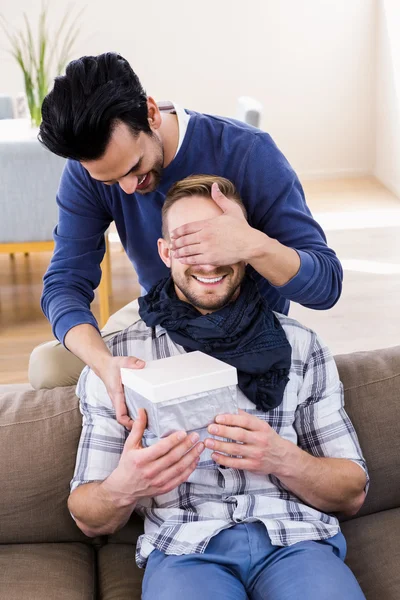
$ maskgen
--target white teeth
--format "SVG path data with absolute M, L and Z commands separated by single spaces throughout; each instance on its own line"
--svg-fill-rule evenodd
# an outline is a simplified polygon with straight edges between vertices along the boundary
M 143 175 L 138 181 L 138 185 L 141 185 L 145 179 L 147 175 L 148 174 Z
M 199 281 L 205 283 L 215 283 L 221 281 L 223 278 L 223 276 L 215 278 L 204 278 L 197 276 L 193 276 Z

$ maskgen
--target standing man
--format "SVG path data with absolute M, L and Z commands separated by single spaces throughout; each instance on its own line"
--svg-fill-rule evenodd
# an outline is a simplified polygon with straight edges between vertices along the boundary
M 117 54 L 107 53 L 94 57 L 84 57 L 69 64 L 65 75 L 57 78 L 53 89 L 44 100 L 39 138 L 49 150 L 68 159 L 58 191 L 59 221 L 54 233 L 55 252 L 44 280 L 42 307 L 58 340 L 102 379 L 113 402 L 120 423 L 130 428 L 119 372 L 121 366 L 142 368 L 145 364 L 135 358 L 112 357 L 101 336 L 90 306 L 101 276 L 100 264 L 105 250 L 104 233 L 111 222 L 115 221 L 121 242 L 137 273 L 142 290 L 147 291 L 168 272 L 157 253 L 157 241 L 161 233 L 161 211 L 167 190 L 176 182 L 195 172 L 222 176 L 234 182 L 248 212 L 248 222 L 234 203 L 222 195 L 216 184 L 211 195 L 223 212 L 220 216 L 186 225 L 171 232 L 171 249 L 182 264 L 228 265 L 242 261 L 247 263 L 271 309 L 287 315 L 291 300 L 315 309 L 327 309 L 334 305 L 341 293 L 342 271 L 338 258 L 328 246 L 323 232 L 310 213 L 298 178 L 269 135 L 248 125 L 227 119 L 184 110 L 169 103 L 157 104 L 145 91 L 127 61 Z M 48 345 L 34 350 L 30 373 L 42 373 L 49 360 Z M 58 361 L 61 369 L 68 369 L 67 352 Z M 34 387 L 51 386 L 35 378 Z M 133 321 L 129 313 L 126 326 Z

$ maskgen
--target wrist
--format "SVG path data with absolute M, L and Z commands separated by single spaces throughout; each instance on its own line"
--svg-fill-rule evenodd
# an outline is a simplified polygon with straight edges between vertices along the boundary
M 250 228 L 250 234 L 248 237 L 248 245 L 245 260 L 251 264 L 253 260 L 254 261 L 260 260 L 265 258 L 274 253 L 274 247 L 280 242 L 271 238 L 261 231 L 254 228 Z
M 313 458 L 295 444 L 287 440 L 282 440 L 284 449 L 281 455 L 281 459 L 276 469 L 273 474 L 278 478 L 283 480 L 286 479 L 290 479 L 294 477 L 298 478 L 302 478 L 304 470 L 307 469 L 308 462 L 308 458 Z
M 109 350 L 107 346 L 104 345 L 104 348 L 97 350 L 92 359 L 89 365 L 96 375 L 101 378 L 101 373 L 104 373 L 105 370 L 107 370 L 113 358 L 113 357 Z
M 137 502 L 137 498 L 132 496 L 132 494 L 128 493 L 121 484 L 121 478 L 117 467 L 109 477 L 103 481 L 101 485 L 102 491 L 108 502 L 117 509 L 124 509 L 129 507 L 133 509 Z M 123 482 L 123 475 L 122 480 Z

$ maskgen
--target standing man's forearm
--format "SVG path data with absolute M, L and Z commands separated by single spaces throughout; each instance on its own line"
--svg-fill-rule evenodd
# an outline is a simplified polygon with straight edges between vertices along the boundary
M 254 269 L 274 286 L 282 286 L 287 284 L 299 271 L 301 264 L 300 257 L 296 250 L 283 245 L 277 240 L 270 238 L 262 232 L 255 229 L 252 229 L 249 241 L 249 247 L 247 261 Z
M 67 348 L 87 365 L 99 376 L 104 366 L 111 359 L 111 354 L 108 348 L 97 329 L 93 326 L 89 324 L 80 324 L 70 329 L 65 336 L 64 343 Z

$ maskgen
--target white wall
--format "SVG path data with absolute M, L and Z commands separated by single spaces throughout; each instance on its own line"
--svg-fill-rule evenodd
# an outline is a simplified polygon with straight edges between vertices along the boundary
M 374 95 L 375 57 L 375 0 L 221 0 L 179 0 L 144 2 L 129 0 L 76 0 L 75 7 L 88 5 L 82 20 L 82 31 L 74 56 L 117 50 L 128 59 L 141 78 L 148 93 L 159 99 L 173 99 L 192 109 L 226 115 L 234 115 L 238 95 L 253 95 L 263 103 L 265 112 L 262 127 L 269 131 L 299 173 L 305 177 L 364 174 L 373 168 L 375 149 L 375 99 Z M 17 93 L 23 88 L 22 79 L 12 60 L 1 49 L 7 44 L 0 39 L 0 92 Z M 40 0 L 1 0 L 1 11 L 12 24 L 20 24 L 23 9 L 33 18 L 39 12 Z M 50 1 L 52 15 L 59 19 L 69 0 Z
M 400 197 L 400 0 L 379 0 L 377 47 L 377 118 L 375 174 L 390 190 Z

